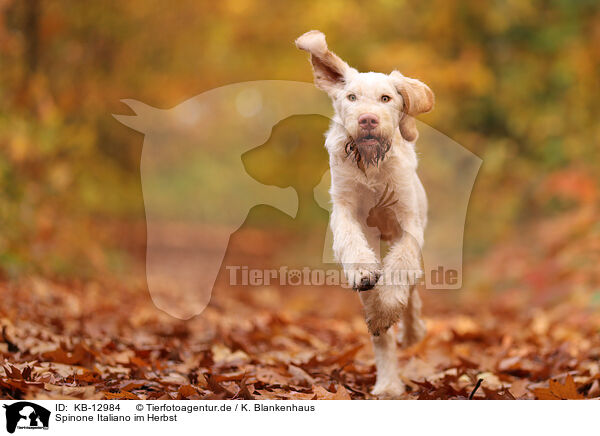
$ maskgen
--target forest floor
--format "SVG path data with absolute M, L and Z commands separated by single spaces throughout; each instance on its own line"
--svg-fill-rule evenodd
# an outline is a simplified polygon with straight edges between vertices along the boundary
M 34 276 L 0 284 L 0 360 L 0 394 L 1 398 L 192 399 L 373 399 L 369 392 L 376 378 L 373 356 L 358 297 L 351 291 L 334 287 L 230 287 L 215 290 L 210 303 L 202 314 L 186 321 L 169 316 L 155 307 L 143 280 L 106 277 L 94 280 L 60 281 Z M 582 210 L 568 217 L 550 221 L 528 233 L 532 240 L 525 244 L 522 238 L 507 242 L 467 269 L 468 283 L 461 291 L 447 292 L 421 291 L 428 333 L 424 342 L 398 352 L 402 378 L 407 387 L 405 399 L 567 399 L 600 397 L 600 298 L 597 267 L 600 238 L 593 229 L 595 212 Z

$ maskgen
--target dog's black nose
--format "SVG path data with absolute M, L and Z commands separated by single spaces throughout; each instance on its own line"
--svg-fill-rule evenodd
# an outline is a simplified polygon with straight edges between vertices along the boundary
M 364 129 L 369 130 L 373 129 L 378 126 L 379 122 L 379 121 L 378 117 L 374 114 L 370 113 L 365 113 L 361 115 L 360 115 L 358 119 L 358 123 L 361 128 Z

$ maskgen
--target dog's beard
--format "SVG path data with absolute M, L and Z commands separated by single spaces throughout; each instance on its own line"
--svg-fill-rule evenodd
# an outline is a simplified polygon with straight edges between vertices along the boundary
M 365 138 L 360 138 L 357 142 L 351 135 L 347 140 L 345 146 L 345 151 L 347 156 L 354 160 L 359 167 L 363 166 L 365 168 L 370 165 L 377 166 L 384 159 L 386 154 L 391 149 L 391 141 L 385 139 L 381 137 L 372 137 L 366 144 Z

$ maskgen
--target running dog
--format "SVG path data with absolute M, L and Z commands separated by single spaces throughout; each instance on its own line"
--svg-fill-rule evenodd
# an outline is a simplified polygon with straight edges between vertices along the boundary
M 417 160 L 415 145 L 418 134 L 414 117 L 433 108 L 434 96 L 430 88 L 423 83 L 394 71 L 388 75 L 374 72 L 360 73 L 329 50 L 323 33 L 313 30 L 296 39 L 296 47 L 310 53 L 315 85 L 331 98 L 335 113 L 326 136 L 325 145 L 330 158 L 331 182 L 333 250 L 344 271 L 348 283 L 359 292 L 364 308 L 366 321 L 373 343 L 378 378 L 372 392 L 377 397 L 394 398 L 404 394 L 404 386 L 399 377 L 393 324 L 399 323 L 402 345 L 407 346 L 420 341 L 425 335 L 425 326 L 421 318 L 421 302 L 415 283 L 423 274 L 421 251 L 427 219 L 427 202 L 425 190 L 417 174 Z M 389 242 L 389 250 L 381 261 L 380 240 Z

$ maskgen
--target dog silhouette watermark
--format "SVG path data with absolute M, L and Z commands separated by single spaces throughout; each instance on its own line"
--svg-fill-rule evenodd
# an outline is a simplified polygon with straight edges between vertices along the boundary
M 140 167 L 147 226 L 146 272 L 149 291 L 156 306 L 173 316 L 184 319 L 200 314 L 208 303 L 219 272 L 228 266 L 223 264 L 230 238 L 245 222 L 251 209 L 259 205 L 266 205 L 297 218 L 303 211 L 303 193 L 310 192 L 313 201 L 330 215 L 331 205 L 328 191 L 332 179 L 325 159 L 322 165 L 309 164 L 295 153 L 287 153 L 288 148 L 316 147 L 323 149 L 323 131 L 315 131 L 309 143 L 304 143 L 301 118 L 318 116 L 331 119 L 330 100 L 310 83 L 268 80 L 233 84 L 205 92 L 167 110 L 158 109 L 134 100 L 122 100 L 136 115 L 113 115 L 118 121 L 145 135 Z M 429 221 L 422 255 L 424 267 L 423 283 L 429 289 L 459 289 L 462 285 L 462 255 L 464 227 L 468 201 L 482 160 L 434 128 L 417 121 L 420 133 L 417 147 L 420 160 L 419 173 L 429 197 Z M 254 159 L 254 166 L 273 164 L 281 177 L 256 177 L 243 158 L 270 147 L 274 129 L 292 124 L 296 126 L 272 151 L 268 162 Z M 310 259 L 308 264 L 334 264 L 331 230 L 326 227 L 318 259 Z M 386 232 L 395 230 L 385 225 L 385 206 L 394 199 L 383 198 L 379 209 L 373 212 L 370 226 L 381 232 L 384 244 Z M 291 180 L 288 176 L 291 169 L 308 175 Z M 444 280 L 439 280 L 439 269 L 445 270 Z

